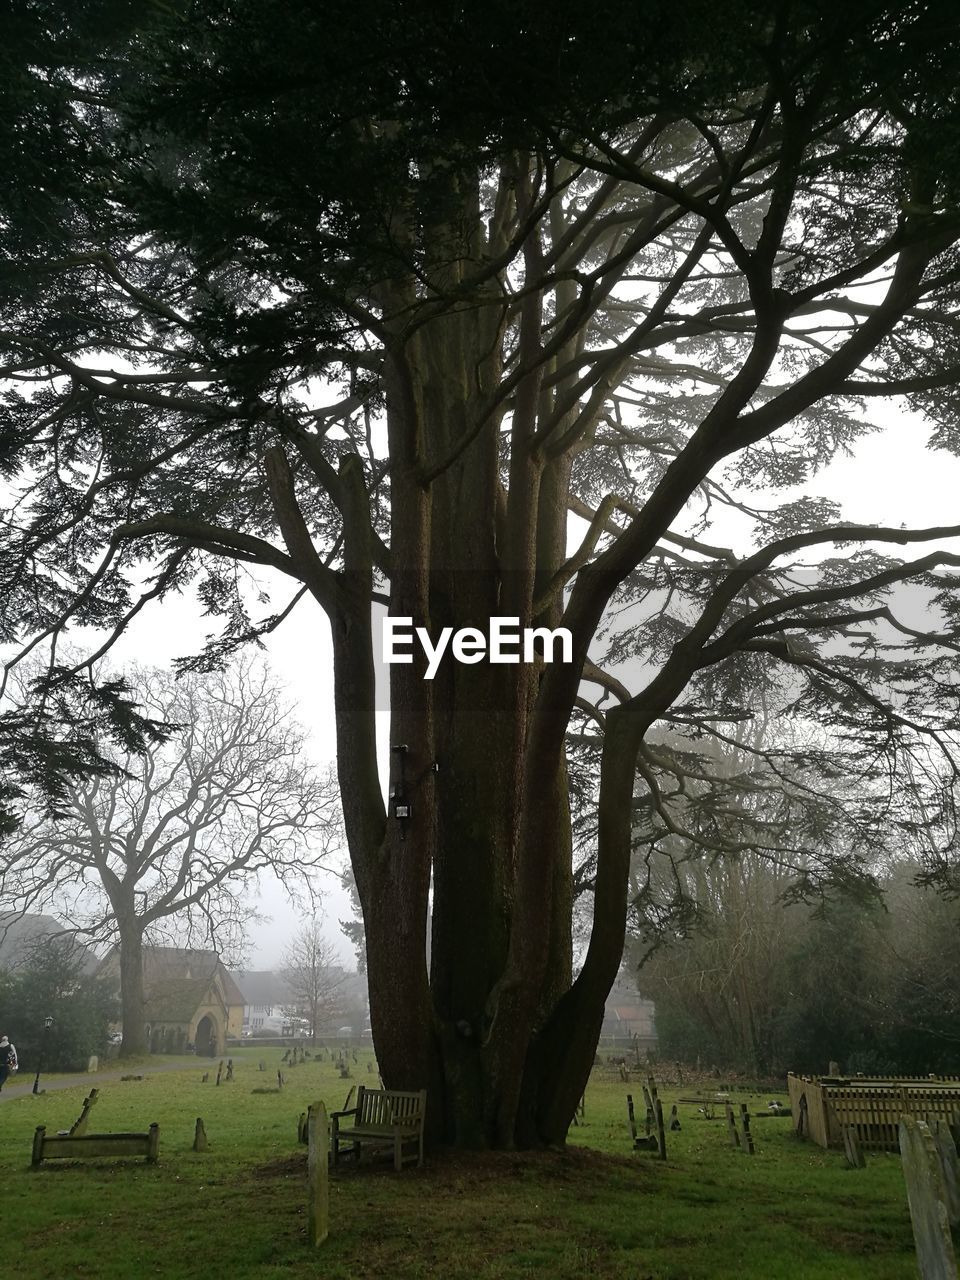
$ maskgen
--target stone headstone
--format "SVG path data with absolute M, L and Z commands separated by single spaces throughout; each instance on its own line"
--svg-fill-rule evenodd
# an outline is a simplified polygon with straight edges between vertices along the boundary
M 97 1073 L 99 1065 L 97 1055 L 91 1055 L 88 1061 L 87 1073 Z
M 902 1116 L 899 1126 L 899 1141 L 918 1264 L 921 1280 L 957 1280 L 957 1264 L 950 1230 L 944 1181 L 938 1149 L 927 1123 L 910 1116 Z
M 845 1154 L 850 1168 L 865 1168 L 865 1161 L 855 1129 L 849 1125 L 843 1125 L 842 1130 L 842 1135 Z
M 841 1075 L 839 1065 L 835 1060 L 830 1060 L 828 1068 L 828 1075 L 831 1077 L 837 1077 Z
M 198 1117 L 196 1121 L 193 1149 L 196 1152 L 205 1152 L 209 1150 L 207 1137 L 204 1124 L 202 1118 Z
M 319 1245 L 327 1238 L 329 1231 L 328 1141 L 328 1122 L 326 1109 L 322 1101 L 310 1105 L 308 1109 L 308 1238 L 311 1245 Z
M 956 1145 L 950 1125 L 944 1121 L 938 1121 L 933 1136 L 940 1158 L 943 1177 L 949 1223 L 955 1227 L 960 1225 L 960 1163 Z

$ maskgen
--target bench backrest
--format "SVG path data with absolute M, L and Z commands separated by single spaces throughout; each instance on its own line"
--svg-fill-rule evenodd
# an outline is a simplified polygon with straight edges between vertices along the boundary
M 357 1096 L 357 1126 L 389 1126 L 398 1122 L 412 1123 L 422 1119 L 425 1101 L 425 1091 L 402 1091 L 379 1089 L 371 1089 L 360 1085 Z

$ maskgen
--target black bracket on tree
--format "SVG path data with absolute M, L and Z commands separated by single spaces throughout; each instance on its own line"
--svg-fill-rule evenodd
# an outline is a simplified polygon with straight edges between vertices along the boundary
M 396 744 L 391 747 L 391 752 L 397 754 L 399 758 L 397 779 L 390 789 L 390 806 L 391 816 L 399 823 L 399 835 L 401 840 L 405 840 L 406 830 L 405 825 L 412 818 L 412 806 L 409 792 L 419 786 L 429 773 L 437 774 L 440 768 L 435 761 L 408 788 L 405 775 L 405 759 L 409 748 L 407 744 Z

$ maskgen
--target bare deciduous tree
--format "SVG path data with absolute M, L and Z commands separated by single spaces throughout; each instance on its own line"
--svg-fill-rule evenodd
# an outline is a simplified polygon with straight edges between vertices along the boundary
M 143 970 L 143 941 L 171 928 L 190 944 L 205 941 L 220 950 L 238 944 L 253 912 L 244 902 L 260 871 L 270 869 L 292 889 L 298 885 L 312 893 L 309 872 L 324 865 L 338 837 L 339 806 L 332 778 L 320 776 L 304 752 L 304 736 L 267 672 L 247 662 L 222 673 L 178 678 L 161 670 L 134 670 L 127 678 L 150 715 L 178 726 L 166 743 L 152 745 L 145 754 L 118 757 L 119 774 L 76 781 L 68 789 L 59 819 L 27 814 L 19 835 L 0 848 L 0 897 L 21 909 L 57 908 L 91 939 L 119 941 L 124 1054 L 145 1053 Z
M 320 920 L 315 914 L 297 933 L 283 956 L 283 975 L 289 985 L 296 1014 L 309 1022 L 311 1041 L 316 1041 L 319 1028 L 325 1022 L 340 1016 L 345 1006 L 343 995 L 344 971 L 337 961 L 337 953 L 333 944 L 325 938 Z

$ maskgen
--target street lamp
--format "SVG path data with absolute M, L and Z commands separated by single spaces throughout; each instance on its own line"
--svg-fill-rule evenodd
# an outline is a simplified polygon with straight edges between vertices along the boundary
M 39 1094 L 39 1082 L 43 1061 L 47 1035 L 54 1020 L 52 1016 L 47 1016 L 44 1020 L 38 1057 L 38 1066 L 34 1082 L 32 1091 L 34 1095 Z

